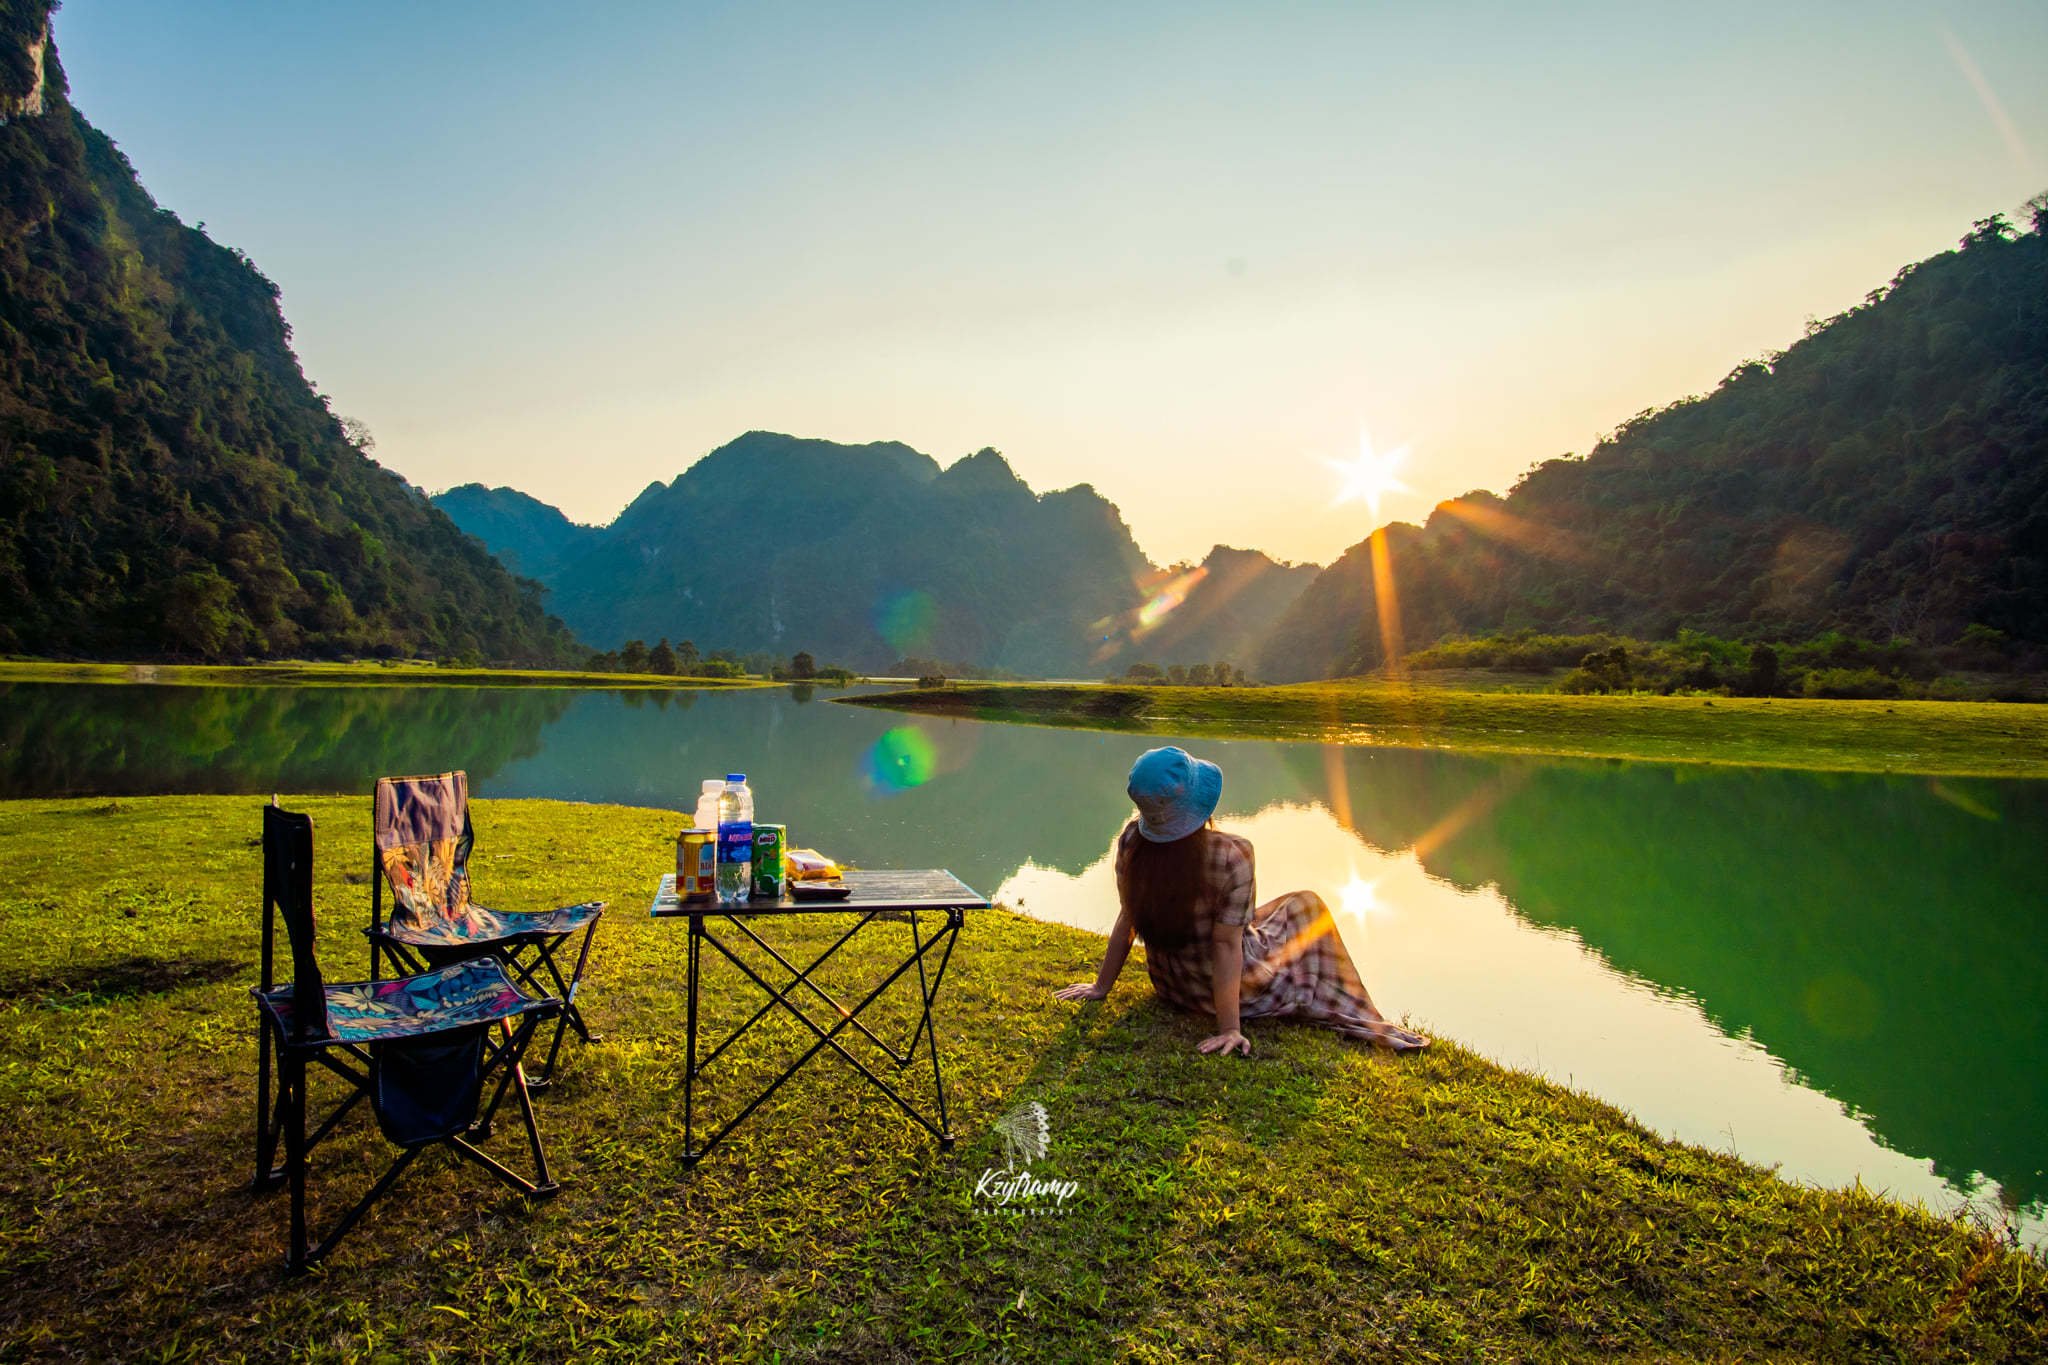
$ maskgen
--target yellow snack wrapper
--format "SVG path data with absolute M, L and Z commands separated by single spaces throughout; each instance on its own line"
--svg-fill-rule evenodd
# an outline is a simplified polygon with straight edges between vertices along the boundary
M 789 878 L 794 881 L 835 880 L 843 873 L 840 865 L 814 850 L 790 848 L 785 852 L 785 859 Z

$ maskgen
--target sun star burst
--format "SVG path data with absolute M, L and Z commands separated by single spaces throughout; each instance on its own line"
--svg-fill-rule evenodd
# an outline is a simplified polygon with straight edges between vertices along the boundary
M 1396 471 L 1407 459 L 1410 450 L 1405 445 L 1383 452 L 1375 452 L 1368 433 L 1361 431 L 1359 456 L 1350 461 L 1326 460 L 1327 464 L 1342 476 L 1343 483 L 1332 504 L 1337 507 L 1356 500 L 1365 502 L 1375 520 L 1380 516 L 1384 497 L 1391 493 L 1404 493 L 1412 491 L 1396 477 Z

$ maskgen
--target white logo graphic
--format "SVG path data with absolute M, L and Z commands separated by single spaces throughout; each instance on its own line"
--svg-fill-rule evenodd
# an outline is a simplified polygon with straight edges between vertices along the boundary
M 1045 1160 L 1050 1148 L 1050 1116 L 1042 1103 L 1031 1101 L 1012 1108 L 993 1127 L 1004 1143 L 1005 1165 L 984 1169 L 973 1193 L 978 1211 L 1033 1216 L 1069 1213 L 1068 1203 L 1078 1191 L 1078 1182 L 1040 1175 L 1032 1169 L 1032 1163 Z
M 1050 1130 L 1048 1113 L 1042 1103 L 1031 1101 L 1013 1108 L 995 1123 L 995 1130 L 1002 1137 L 1005 1151 L 1005 1169 L 1013 1169 L 1020 1164 L 1027 1167 L 1033 1162 L 1045 1158 L 1050 1146 Z

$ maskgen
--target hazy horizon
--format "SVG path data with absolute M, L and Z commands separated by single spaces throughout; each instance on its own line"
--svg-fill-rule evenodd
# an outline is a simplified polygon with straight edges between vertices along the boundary
M 377 435 L 379 460 L 422 487 L 512 486 L 591 524 L 751 428 L 850 442 L 901 440 L 946 464 L 991 445 L 1039 492 L 1089 482 L 1117 505 L 1155 562 L 1198 558 L 1217 542 L 1325 564 L 1384 519 L 1422 520 L 1435 502 L 1475 488 L 1503 489 L 1533 463 L 1589 446 L 1638 411 L 1708 390 L 1741 361 L 1767 353 L 2047 185 L 2048 101 L 2048 6 L 1744 5 L 1648 17 L 1634 7 L 1250 10 L 1194 5 L 982 11 L 787 6 L 563 14 L 534 6 L 317 7 L 71 0 L 55 31 L 78 108 L 123 147 L 159 203 L 251 256 L 278 285 L 308 377 Z M 1334 500 L 1362 431 L 1410 454 L 1380 516 Z

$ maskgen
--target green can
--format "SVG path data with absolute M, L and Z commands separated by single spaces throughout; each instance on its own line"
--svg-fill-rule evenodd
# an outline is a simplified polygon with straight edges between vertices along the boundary
M 785 893 L 787 886 L 787 829 L 786 825 L 757 823 L 753 826 L 754 836 L 752 863 L 752 896 L 756 899 L 780 900 Z

